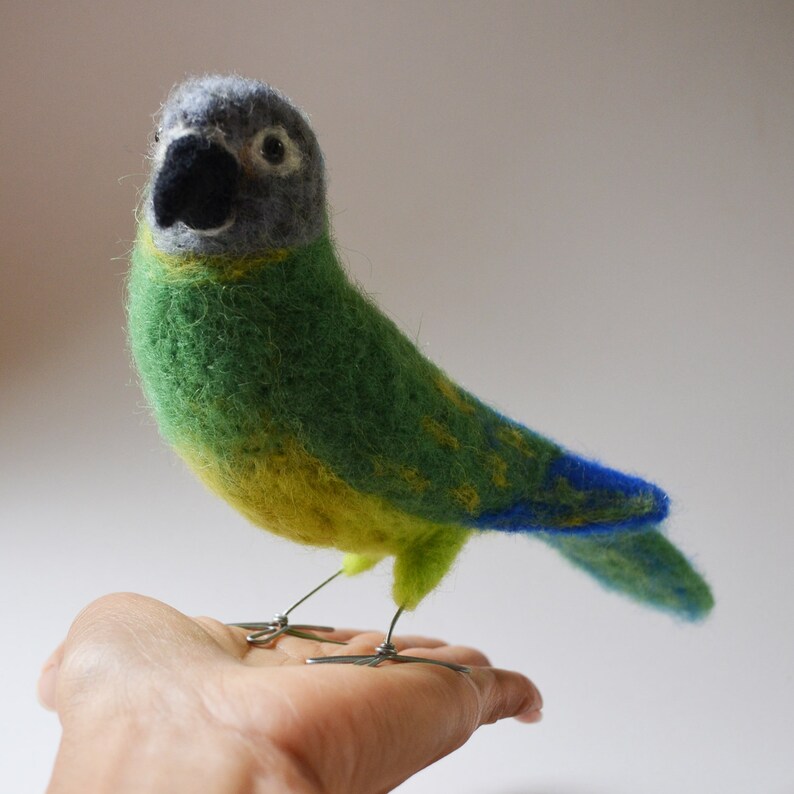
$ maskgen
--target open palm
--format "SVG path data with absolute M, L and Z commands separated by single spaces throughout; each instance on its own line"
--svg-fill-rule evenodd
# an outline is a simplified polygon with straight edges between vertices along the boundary
M 479 726 L 512 715 L 530 723 L 540 717 L 541 698 L 532 683 L 520 674 L 492 668 L 481 652 L 420 637 L 394 637 L 398 650 L 473 667 L 469 675 L 432 665 L 386 664 L 378 668 L 304 664 L 307 657 L 338 653 L 338 647 L 285 635 L 271 648 L 252 648 L 245 640 L 246 631 L 206 618 L 190 618 L 156 600 L 128 593 L 101 598 L 82 611 L 46 668 L 39 686 L 42 703 L 58 711 L 65 732 L 49 792 L 88 790 L 122 792 L 225 791 L 387 792 L 411 775 L 462 745 Z M 369 653 L 383 635 L 339 630 L 330 636 L 349 642 L 345 653 Z

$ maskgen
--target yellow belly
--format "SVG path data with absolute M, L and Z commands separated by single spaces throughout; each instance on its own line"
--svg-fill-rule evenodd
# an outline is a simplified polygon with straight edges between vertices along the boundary
M 356 554 L 377 556 L 397 555 L 408 547 L 422 543 L 425 538 L 452 527 L 403 513 L 378 496 L 359 493 L 343 481 L 292 438 L 280 444 L 278 451 L 267 454 L 240 454 L 229 460 L 223 460 L 198 450 L 196 446 L 176 448 L 192 471 L 214 492 L 223 498 L 253 523 L 279 535 L 302 544 L 335 548 Z

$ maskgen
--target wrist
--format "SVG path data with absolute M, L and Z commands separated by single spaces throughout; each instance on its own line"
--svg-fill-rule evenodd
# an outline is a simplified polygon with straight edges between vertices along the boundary
M 96 720 L 78 725 L 65 724 L 61 743 L 47 794 L 75 794 L 90 791 L 94 794 L 168 794 L 185 791 L 201 794 L 265 794 L 269 792 L 288 792 L 298 794 L 315 794 L 317 790 L 294 761 L 263 739 L 255 741 L 218 726 L 203 723 L 195 718 L 178 725 L 172 718 L 154 716 L 147 720 Z

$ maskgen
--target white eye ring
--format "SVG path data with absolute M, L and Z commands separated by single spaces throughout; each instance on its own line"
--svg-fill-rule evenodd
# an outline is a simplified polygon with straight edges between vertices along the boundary
M 297 171 L 302 166 L 303 156 L 298 146 L 290 137 L 286 130 L 281 125 L 273 125 L 260 130 L 250 141 L 251 160 L 255 163 L 258 169 L 270 175 L 284 177 Z M 280 160 L 276 162 L 269 161 L 263 150 L 267 141 L 273 141 L 277 152 L 280 144 Z

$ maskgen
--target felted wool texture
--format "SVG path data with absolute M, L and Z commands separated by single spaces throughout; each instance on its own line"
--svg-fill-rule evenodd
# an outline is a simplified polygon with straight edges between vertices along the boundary
M 411 608 L 442 579 L 468 535 L 467 526 L 499 526 L 498 509 L 505 513 L 504 528 L 516 531 L 516 505 L 537 505 L 520 527 L 525 531 L 558 525 L 571 531 L 591 529 L 587 520 L 603 529 L 609 521 L 625 525 L 633 517 L 658 513 L 657 488 L 591 464 L 595 487 L 588 489 L 585 462 L 576 469 L 558 446 L 499 415 L 456 386 L 347 280 L 328 236 L 293 252 L 278 250 L 257 258 L 179 257 L 158 254 L 145 228 L 134 254 L 129 289 L 130 339 L 144 386 L 164 434 L 203 481 L 255 523 L 298 542 L 375 557 L 395 556 L 395 598 Z
M 145 233 L 133 256 L 133 267 L 128 285 L 130 340 L 145 390 L 163 433 L 193 470 L 210 487 L 253 522 L 297 542 L 318 546 L 332 546 L 354 554 L 347 559 L 345 569 L 352 574 L 364 570 L 386 554 L 396 556 L 394 600 L 410 609 L 440 582 L 471 531 L 405 514 L 381 497 L 360 492 L 350 487 L 317 457 L 310 454 L 283 422 L 274 422 L 277 391 L 271 383 L 280 376 L 277 367 L 267 377 L 256 353 L 265 330 L 243 320 L 241 312 L 260 316 L 251 307 L 260 303 L 258 296 L 278 292 L 279 266 L 299 268 L 297 256 L 286 261 L 279 252 L 233 265 L 225 260 L 191 258 L 177 273 L 173 256 L 159 256 Z M 265 275 L 277 278 L 271 289 L 246 289 L 254 279 L 262 288 Z M 311 261 L 314 252 L 304 249 L 301 255 Z M 242 302 L 230 301 L 230 296 L 241 296 Z
M 137 359 L 161 425 L 170 441 L 182 449 L 187 438 L 226 459 L 258 438 L 256 451 L 270 454 L 261 437 L 265 421 L 272 428 L 265 441 L 288 435 L 357 491 L 377 495 L 404 512 L 439 523 L 528 530 L 555 527 L 572 530 L 606 527 L 662 515 L 667 503 L 655 487 L 611 473 L 594 465 L 595 488 L 586 480 L 587 464 L 580 463 L 575 486 L 560 462 L 570 460 L 557 445 L 505 419 L 456 386 L 347 280 L 328 236 L 289 255 L 285 260 L 261 267 L 235 283 L 195 280 L 195 272 L 184 282 L 149 256 L 146 298 L 155 302 L 149 310 L 138 303 L 140 280 L 131 281 L 131 330 Z M 153 313 L 156 325 L 145 334 L 148 344 L 144 350 L 134 322 Z
M 545 484 L 546 492 L 518 502 L 505 510 L 479 516 L 478 525 L 506 531 L 526 531 L 530 528 L 545 528 L 552 527 L 575 530 L 581 535 L 646 527 L 651 522 L 661 522 L 668 515 L 669 499 L 660 488 L 641 479 L 609 469 L 596 462 L 567 453 L 555 459 L 547 471 Z
M 322 157 L 305 117 L 271 88 L 239 78 L 195 80 L 172 94 L 163 112 L 161 137 L 132 262 L 128 307 L 131 346 L 144 388 L 163 434 L 203 481 L 253 522 L 300 543 L 335 547 L 347 553 L 345 571 L 356 574 L 387 555 L 395 558 L 394 600 L 410 609 L 438 584 L 475 528 L 571 537 L 591 533 L 580 545 L 560 547 L 563 553 L 598 577 L 620 576 L 604 563 L 599 537 L 642 531 L 667 516 L 667 496 L 656 486 L 572 455 L 553 442 L 495 412 L 450 380 L 347 278 L 335 249 L 325 211 L 318 210 L 317 191 L 325 204 Z M 229 224 L 208 236 L 182 222 L 158 228 L 152 208 L 158 189 L 158 169 L 193 168 L 180 159 L 180 135 L 199 136 L 220 146 L 218 135 L 243 169 Z M 647 603 L 669 606 L 658 590 L 639 581 L 653 574 L 652 556 L 667 547 L 624 547 L 636 585 L 622 590 Z M 270 171 L 257 160 L 262 128 L 283 130 L 292 152 L 289 168 Z M 698 576 L 685 561 L 670 575 L 663 555 L 659 562 L 663 578 Z
M 322 153 L 305 114 L 276 89 L 264 83 L 235 75 L 208 75 L 188 79 L 173 89 L 162 108 L 152 158 L 155 167 L 144 207 L 145 220 L 153 233 L 158 249 L 167 253 L 231 254 L 244 256 L 250 252 L 311 242 L 322 232 L 325 221 L 325 175 Z M 186 136 L 199 136 L 236 154 L 241 164 L 240 189 L 230 208 L 234 221 L 221 235 L 198 235 L 181 223 L 167 229 L 158 228 L 150 194 L 166 158 L 168 145 Z M 264 129 L 284 133 L 300 147 L 300 168 L 289 172 L 277 171 L 274 179 L 262 179 L 272 170 L 258 158 L 253 146 Z
M 651 525 L 644 531 L 593 536 L 575 536 L 558 533 L 542 533 L 541 538 L 575 565 L 591 574 L 607 588 L 690 620 L 698 620 L 708 614 L 714 605 L 714 600 L 708 585 L 679 550 Z
M 155 199 L 153 203 L 156 223 L 169 228 L 181 220 L 194 229 L 209 230 L 224 226 L 228 221 L 237 192 L 240 169 L 237 159 L 224 147 L 212 141 L 206 141 L 197 135 L 184 135 L 171 143 L 166 154 L 166 159 L 159 171 L 154 191 Z

